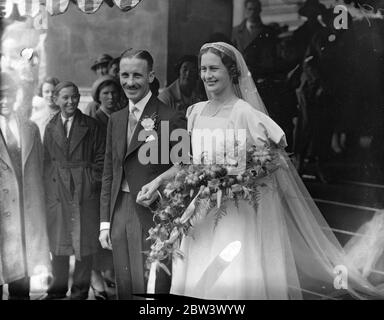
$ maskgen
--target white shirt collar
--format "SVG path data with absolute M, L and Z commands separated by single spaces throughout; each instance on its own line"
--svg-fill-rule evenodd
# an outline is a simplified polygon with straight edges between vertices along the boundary
M 256 22 L 251 22 L 247 20 L 246 21 L 246 27 L 249 32 L 253 31 L 252 30 L 252 26 L 256 27 L 254 28 L 257 29 L 262 25 Z
M 61 117 L 63 124 L 67 119 L 69 123 L 72 123 L 74 118 L 74 115 L 70 116 L 72 117 L 66 118 L 62 115 L 62 114 L 61 112 Z
M 139 119 L 146 105 L 150 99 L 152 95 L 150 89 L 146 96 L 139 101 L 135 104 L 130 100 L 129 101 L 129 111 L 131 112 L 133 108 L 134 107 L 138 109 L 135 113 L 136 118 Z
M 0 122 L 5 122 L 6 118 L 1 114 L 0 115 Z
M 6 130 L 7 120 L 10 129 L 14 136 L 17 141 L 18 146 L 20 149 L 20 134 L 16 118 L 15 117 L 11 115 L 11 116 L 8 121 L 8 119 L 2 115 L 0 115 L 0 128 L 6 141 L 7 137 L 6 139 Z
M 3 134 L 5 138 L 6 122 L 6 118 L 2 115 L 0 113 L 0 128 L 3 133 Z
M 4 115 L 0 114 L 0 121 L 1 125 L 5 127 L 7 122 L 10 123 L 17 123 L 16 120 L 15 116 L 13 115 L 12 115 L 7 119 Z

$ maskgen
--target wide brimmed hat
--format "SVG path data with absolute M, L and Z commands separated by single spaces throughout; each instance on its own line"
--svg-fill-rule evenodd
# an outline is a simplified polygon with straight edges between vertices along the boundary
M 102 84 L 108 81 L 109 82 L 111 82 L 116 85 L 117 88 L 120 89 L 120 85 L 118 81 L 113 77 L 109 75 L 106 75 L 102 76 L 95 81 L 92 86 L 92 92 L 91 90 L 93 100 L 96 102 L 100 103 L 99 98 L 100 88 Z
M 318 15 L 320 15 L 325 11 L 326 7 L 326 6 L 319 2 L 319 0 L 307 0 L 300 8 L 298 11 L 299 15 L 302 16 L 307 17 L 310 13 L 317 12 Z
M 96 71 L 97 66 L 104 64 L 108 64 L 113 58 L 110 55 L 106 54 L 101 54 L 94 62 L 94 63 L 91 67 L 92 70 L 95 71 Z

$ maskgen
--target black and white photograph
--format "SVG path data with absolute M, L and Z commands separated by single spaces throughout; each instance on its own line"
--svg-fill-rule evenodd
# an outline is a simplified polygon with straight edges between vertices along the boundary
M 384 90 L 384 0 L 0 0 L 1 23 L 0 142 L 0 300 L 136 300 L 131 312 L 135 319 L 144 316 L 181 318 L 188 315 L 246 315 L 250 300 L 384 300 Z M 182 308 L 171 304 L 183 302 Z

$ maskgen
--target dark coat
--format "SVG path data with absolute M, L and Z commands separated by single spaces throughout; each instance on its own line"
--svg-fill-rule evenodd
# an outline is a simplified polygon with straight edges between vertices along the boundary
M 88 103 L 84 111 L 84 115 L 85 114 L 93 118 L 94 118 L 97 110 L 99 109 L 100 105 L 99 103 L 95 101 L 92 101 Z
M 60 113 L 53 118 L 46 128 L 44 139 L 45 159 L 45 179 L 49 239 L 52 253 L 56 255 L 70 255 L 74 253 L 77 259 L 95 253 L 98 247 L 99 221 L 99 202 L 105 145 L 105 134 L 96 121 L 77 110 L 72 125 L 69 139 L 65 138 L 63 125 Z
M 100 202 L 100 206 L 101 222 L 112 222 L 117 198 L 120 191 L 124 172 L 128 182 L 132 196 L 136 199 L 138 193 L 142 187 L 170 168 L 173 164 L 150 164 L 144 165 L 139 162 L 138 155 L 139 147 L 144 144 L 144 141 L 138 141 L 138 133 L 143 129 L 140 123 L 145 116 L 150 116 L 155 113 L 158 117 L 157 122 L 157 135 L 160 142 L 160 121 L 169 121 L 169 133 L 178 128 L 186 129 L 186 120 L 184 114 L 176 111 L 162 102 L 152 95 L 145 108 L 133 134 L 131 142 L 127 151 L 127 130 L 129 114 L 129 108 L 125 108 L 112 114 L 109 121 L 107 133 L 106 151 L 104 164 L 103 181 Z M 148 230 L 153 225 L 152 214 L 149 209 L 136 204 L 136 210 L 141 224 L 144 230 Z M 161 154 L 161 145 L 159 141 L 159 154 Z M 172 142 L 169 147 L 172 148 Z
M 20 279 L 26 276 L 31 276 L 41 271 L 41 267 L 50 268 L 49 246 L 48 242 L 45 209 L 43 181 L 42 177 L 43 171 L 43 150 L 38 127 L 30 121 L 19 118 L 17 120 L 20 134 L 23 172 L 22 188 L 22 198 L 19 188 L 16 174 L 5 143 L 2 132 L 0 132 L 0 248 L 0 285 Z
M 186 97 L 182 95 L 180 88 L 180 83 L 178 79 L 175 81 L 161 92 L 158 96 L 159 100 L 163 102 L 163 103 L 177 111 L 182 111 L 186 115 L 187 108 L 192 105 L 196 103 L 201 101 L 196 91 L 193 91 L 190 97 Z
M 109 119 L 109 117 L 99 108 L 96 112 L 94 116 L 92 116 L 93 118 L 97 120 L 98 123 L 104 130 L 106 134 L 106 132 Z
M 260 27 L 259 34 L 253 35 L 249 32 L 246 26 L 246 20 L 242 20 L 244 21 L 239 25 L 234 27 L 232 33 L 232 39 L 231 39 L 234 46 L 242 53 L 244 53 L 247 48 L 255 39 L 260 37 L 262 38 L 266 31 L 271 31 L 270 27 L 267 26 L 263 24 Z

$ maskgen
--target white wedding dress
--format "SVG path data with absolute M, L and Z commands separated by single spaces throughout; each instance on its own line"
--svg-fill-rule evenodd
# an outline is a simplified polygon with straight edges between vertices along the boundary
M 347 293 L 360 297 L 380 294 L 360 274 L 347 259 L 343 250 L 303 185 L 299 185 L 297 173 L 281 152 L 282 167 L 265 180 L 265 186 L 260 189 L 260 198 L 257 209 L 242 199 L 236 207 L 235 202 L 229 200 L 222 204 L 225 214 L 215 227 L 214 209 L 209 210 L 199 209 L 191 234 L 183 238 L 180 249 L 185 255 L 185 259 L 173 258 L 171 294 L 207 299 L 313 299 L 334 298 Z M 233 106 L 232 111 L 223 117 L 218 114 L 212 117 L 200 115 L 208 102 L 197 103 L 188 110 L 188 126 L 190 131 L 198 129 L 246 129 L 248 145 L 259 145 L 268 138 L 284 147 L 285 141 L 284 131 L 266 115 L 256 110 L 243 100 L 239 99 Z M 335 284 L 337 279 L 335 266 L 344 265 L 348 269 L 347 283 Z M 200 141 L 194 141 L 192 134 L 192 149 L 201 151 Z

